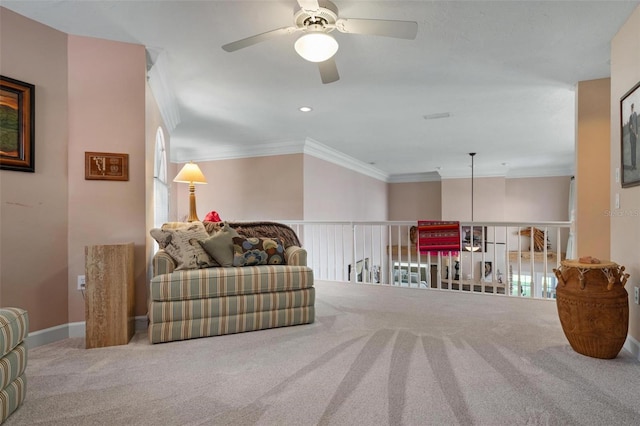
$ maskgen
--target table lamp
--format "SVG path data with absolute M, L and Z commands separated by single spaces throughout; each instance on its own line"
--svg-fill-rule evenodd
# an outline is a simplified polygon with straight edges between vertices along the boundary
M 174 180 L 174 182 L 185 183 L 189 183 L 189 215 L 187 219 L 188 222 L 199 221 L 196 210 L 195 184 L 206 184 L 207 182 L 203 174 L 197 165 L 193 161 L 185 164 Z

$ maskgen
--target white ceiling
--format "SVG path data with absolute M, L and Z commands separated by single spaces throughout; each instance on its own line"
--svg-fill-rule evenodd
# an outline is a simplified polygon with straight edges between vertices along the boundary
M 419 178 L 468 176 L 471 152 L 475 152 L 475 175 L 525 176 L 571 174 L 574 161 L 575 83 L 610 76 L 610 41 L 640 1 L 335 1 L 341 17 L 418 21 L 416 41 L 333 32 L 341 48 L 335 57 L 341 80 L 327 85 L 321 84 L 317 66 L 300 58 L 293 49 L 296 34 L 273 39 L 229 54 L 221 49 L 223 44 L 291 24 L 295 1 L 64 1 L 1 1 L 2 6 L 67 33 L 146 45 L 153 60 L 166 57 L 166 66 L 157 60 L 157 68 L 175 95 L 175 104 L 180 121 L 171 133 L 172 161 L 199 160 L 254 155 L 264 152 L 293 152 L 300 147 L 342 155 L 346 159 L 390 181 Z M 427 120 L 423 116 L 447 112 L 451 117 Z M 297 110 L 303 104 L 314 109 L 305 115 Z

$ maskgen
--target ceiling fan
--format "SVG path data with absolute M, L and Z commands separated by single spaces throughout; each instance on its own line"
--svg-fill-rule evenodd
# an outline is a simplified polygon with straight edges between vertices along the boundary
M 293 15 L 294 25 L 269 31 L 226 44 L 222 46 L 223 50 L 231 52 L 280 36 L 301 32 L 303 33 L 296 41 L 294 45 L 296 52 L 306 60 L 318 63 L 322 83 L 327 84 L 340 80 L 334 56 L 338 49 L 338 43 L 330 33 L 336 29 L 342 33 L 374 35 L 407 39 L 415 39 L 418 27 L 417 22 L 407 21 L 339 18 L 337 5 L 328 0 L 297 0 L 298 5 L 295 9 Z

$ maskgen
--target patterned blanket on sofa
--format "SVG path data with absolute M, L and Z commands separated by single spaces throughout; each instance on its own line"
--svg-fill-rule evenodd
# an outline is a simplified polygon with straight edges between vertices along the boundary
M 263 222 L 226 222 L 229 226 L 237 231 L 239 235 L 248 238 L 252 237 L 265 238 L 279 238 L 283 241 L 284 247 L 295 246 L 301 247 L 301 244 L 295 231 L 290 227 L 284 224 L 275 222 L 261 221 Z M 222 222 L 212 222 L 204 221 L 203 223 L 207 232 L 210 234 L 220 229 Z

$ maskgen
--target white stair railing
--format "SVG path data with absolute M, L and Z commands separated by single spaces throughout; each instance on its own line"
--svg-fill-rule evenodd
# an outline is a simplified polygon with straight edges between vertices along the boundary
M 510 296 L 549 299 L 555 298 L 556 279 L 553 271 L 564 258 L 571 222 L 543 222 L 529 223 L 507 222 L 461 222 L 462 229 L 479 236 L 478 251 L 462 251 L 458 253 L 424 254 L 417 250 L 411 236 L 411 228 L 417 226 L 417 222 L 401 221 L 372 222 L 292 221 L 280 220 L 295 230 L 308 253 L 308 265 L 313 268 L 315 279 L 467 292 L 477 292 Z

